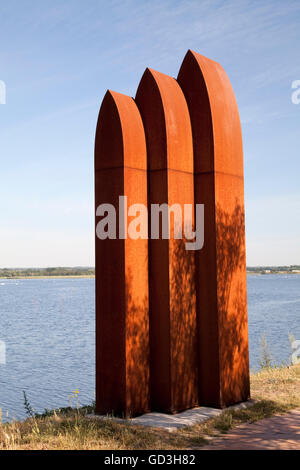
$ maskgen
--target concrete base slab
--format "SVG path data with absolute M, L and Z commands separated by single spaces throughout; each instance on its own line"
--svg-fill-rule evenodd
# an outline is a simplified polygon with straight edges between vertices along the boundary
M 163 429 L 170 432 L 175 431 L 178 429 L 195 425 L 204 422 L 221 414 L 224 410 L 217 409 L 206 407 L 198 407 L 176 414 L 172 415 L 155 412 L 148 413 L 138 417 L 130 419 L 124 419 L 101 415 L 87 415 L 87 418 L 104 420 L 111 419 L 122 424 L 126 424 L 144 426 Z M 240 409 L 247 408 L 253 405 L 255 401 L 250 399 L 249 401 L 232 406 L 226 409 Z

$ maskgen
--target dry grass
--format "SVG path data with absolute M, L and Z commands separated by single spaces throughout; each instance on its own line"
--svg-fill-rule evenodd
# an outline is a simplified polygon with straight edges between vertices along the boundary
M 300 407 L 300 363 L 299 365 L 288 367 L 266 368 L 251 376 L 251 390 L 252 398 L 255 399 L 273 400 L 277 403 L 287 407 L 290 409 Z
M 111 421 L 89 420 L 84 416 L 90 409 L 83 409 L 79 411 L 55 412 L 50 416 L 29 419 L 26 421 L 0 425 L 0 450 L 46 450 L 50 449 L 71 450 L 75 449 L 90 450 L 158 449 L 195 449 L 206 443 L 210 439 L 217 436 L 233 427 L 245 422 L 251 422 L 280 413 L 284 413 L 294 408 L 300 407 L 300 365 L 298 366 L 268 369 L 264 369 L 251 377 L 252 396 L 257 402 L 249 408 L 240 410 L 226 410 L 219 416 L 204 423 L 172 433 L 165 431 L 121 424 Z

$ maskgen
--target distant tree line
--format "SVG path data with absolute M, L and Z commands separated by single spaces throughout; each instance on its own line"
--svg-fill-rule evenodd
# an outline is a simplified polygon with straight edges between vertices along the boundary
M 88 267 L 76 267 L 72 268 L 58 267 L 52 268 L 28 268 L 24 269 L 20 268 L 9 269 L 5 268 L 0 270 L 0 277 L 5 278 L 33 277 L 64 276 L 91 276 L 95 275 L 95 269 Z
M 291 274 L 299 272 L 300 274 L 300 265 L 291 265 L 289 266 L 265 266 L 247 267 L 247 272 L 252 273 L 260 273 L 264 274 L 271 273 L 269 274 L 284 273 L 291 273 Z
M 95 276 L 95 268 L 89 267 L 76 267 L 72 268 L 64 267 L 50 267 L 48 268 L 16 268 L 12 269 L 4 268 L 0 269 L 0 278 L 9 278 L 32 277 L 46 277 L 69 276 Z M 265 266 L 247 267 L 247 273 L 265 274 L 270 273 L 274 274 L 279 273 L 300 273 L 300 265 L 292 265 L 288 266 Z

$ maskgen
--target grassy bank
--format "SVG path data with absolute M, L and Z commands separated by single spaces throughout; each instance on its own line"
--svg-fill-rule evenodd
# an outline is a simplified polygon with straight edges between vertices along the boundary
M 116 423 L 110 420 L 101 421 L 87 419 L 85 415 L 92 411 L 92 407 L 87 407 L 76 410 L 65 410 L 49 413 L 43 416 L 31 418 L 26 421 L 0 425 L 0 450 L 17 449 L 21 450 L 76 449 L 103 449 L 107 450 L 136 449 L 192 449 L 199 448 L 213 438 L 242 423 L 251 422 L 280 413 L 285 413 L 292 409 L 300 407 L 300 365 L 291 367 L 273 368 L 264 369 L 257 373 L 251 375 L 251 381 L 252 399 L 256 400 L 255 404 L 249 408 L 240 410 L 226 410 L 220 416 L 198 425 L 171 433 L 164 431 Z

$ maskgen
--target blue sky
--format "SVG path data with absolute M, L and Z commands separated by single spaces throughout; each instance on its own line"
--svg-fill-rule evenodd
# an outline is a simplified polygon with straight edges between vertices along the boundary
M 299 160 L 300 106 L 292 103 L 292 82 L 300 78 L 300 1 L 270 1 L 130 0 L 116 1 L 88 0 L 11 0 L 0 5 L 0 79 L 7 84 L 7 104 L 0 106 L 0 202 L 1 220 L 0 243 L 0 267 L 94 265 L 93 218 L 93 153 L 95 126 L 102 98 L 108 88 L 133 96 L 146 66 L 176 77 L 186 50 L 192 49 L 221 63 L 231 79 L 239 106 L 243 130 L 245 160 L 247 265 L 300 263 L 300 164 Z

